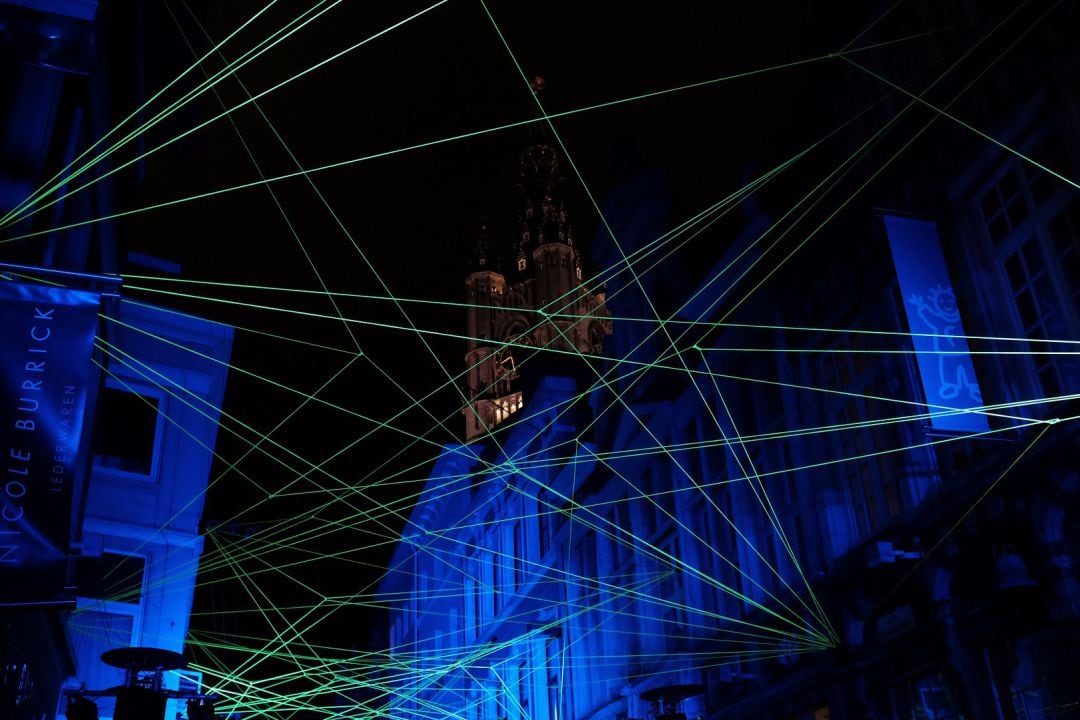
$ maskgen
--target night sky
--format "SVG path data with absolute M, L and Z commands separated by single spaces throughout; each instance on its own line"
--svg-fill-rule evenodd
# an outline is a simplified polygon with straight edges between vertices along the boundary
M 178 262 L 184 278 L 296 288 L 319 288 L 311 263 L 331 290 L 453 302 L 462 301 L 466 257 L 485 218 L 495 243 L 508 241 L 516 200 L 516 158 L 528 139 L 528 128 L 517 127 L 312 174 L 315 184 L 363 254 L 362 258 L 303 177 L 271 186 L 311 259 L 306 260 L 272 196 L 261 186 L 156 210 L 117 223 L 127 247 Z M 449 2 L 261 98 L 258 104 L 302 167 L 315 167 L 537 117 L 531 94 L 479 3 Z M 553 113 L 821 55 L 827 42 L 806 31 L 811 24 L 786 2 L 737 8 L 715 3 L 686 3 L 662 9 L 652 3 L 495 3 L 489 9 L 526 74 L 545 77 L 544 104 Z M 675 217 L 687 216 L 736 189 L 748 165 L 764 168 L 827 131 L 828 112 L 804 113 L 805 88 L 849 71 L 819 64 L 768 73 L 559 119 L 555 125 L 596 201 L 601 204 L 627 159 L 669 172 L 675 194 Z M 260 177 L 237 137 L 246 140 L 265 177 L 291 173 L 298 167 L 250 104 L 147 159 L 141 206 L 249 182 Z M 403 407 L 404 397 L 425 395 L 447 380 L 430 353 L 411 332 L 355 327 L 355 336 L 365 354 L 326 391 L 335 401 L 375 418 L 389 417 Z M 238 73 L 250 91 L 260 92 L 428 6 L 343 3 Z M 282 342 L 239 332 L 233 363 L 309 393 L 341 367 L 346 356 L 283 346 Z M 352 342 L 339 323 L 169 297 L 169 304 L 241 326 L 348 349 Z M 325 458 L 369 426 L 318 407 L 303 411 L 274 438 L 308 458 Z M 233 373 L 225 410 L 265 432 L 296 406 L 298 399 Z M 454 439 L 445 429 L 428 434 L 433 422 L 425 411 L 412 410 L 394 423 L 403 433 L 383 430 L 339 459 L 338 471 L 361 474 L 411 435 L 428 435 L 438 443 Z M 190 54 L 168 14 L 150 14 L 147 55 L 148 87 L 175 74 Z M 333 315 L 327 301 L 210 287 L 202 294 Z M 148 135 L 149 148 L 222 111 L 217 98 L 206 96 Z M 412 323 L 435 332 L 462 333 L 465 316 L 460 308 L 406 306 Z M 259 9 L 259 2 L 201 8 L 208 33 L 220 39 Z M 598 215 L 566 162 L 570 214 L 579 238 L 593 238 Z M 237 54 L 282 25 L 296 6 L 273 7 L 222 49 Z M 343 301 L 342 310 L 350 316 L 404 327 L 409 322 L 388 301 Z M 444 388 L 425 406 L 460 432 L 459 395 Z M 447 370 L 461 371 L 463 342 L 424 336 Z M 185 34 L 201 55 L 211 47 L 182 6 L 174 8 Z M 723 239 L 714 234 L 685 249 L 687 257 L 713 260 Z M 229 514 L 233 490 L 213 490 L 208 515 Z M 219 84 L 220 98 L 231 107 L 248 97 L 234 81 Z M 222 432 L 219 451 L 231 458 L 244 448 Z M 252 474 L 275 472 L 270 468 L 248 460 Z M 378 375 L 371 362 L 386 370 L 393 379 Z

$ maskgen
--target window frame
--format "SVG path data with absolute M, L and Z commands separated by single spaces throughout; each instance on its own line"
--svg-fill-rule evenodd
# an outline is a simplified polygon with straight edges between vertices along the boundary
M 97 462 L 100 455 L 92 453 L 92 441 L 91 444 L 91 464 L 92 472 L 145 481 L 158 482 L 163 451 L 164 424 L 167 413 L 167 393 L 158 388 L 138 381 L 132 377 L 105 375 L 103 388 L 158 400 L 155 414 L 154 433 L 149 472 L 143 473 L 111 466 Z M 95 410 L 94 423 L 100 417 Z

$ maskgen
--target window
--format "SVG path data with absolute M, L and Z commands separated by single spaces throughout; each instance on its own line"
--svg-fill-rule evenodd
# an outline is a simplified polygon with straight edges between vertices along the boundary
M 552 546 L 553 538 L 553 532 L 552 513 L 558 512 L 552 505 L 550 493 L 547 489 L 541 489 L 538 494 L 538 504 L 537 513 L 538 517 L 539 553 L 541 559 L 545 557 Z
M 625 499 L 620 499 L 614 504 L 613 513 L 612 539 L 614 551 L 614 563 L 616 569 L 620 569 L 634 553 L 633 538 L 631 531 L 629 505 Z
M 802 564 L 806 564 L 809 560 L 809 549 L 806 545 L 805 530 L 803 521 L 801 515 L 794 515 L 793 520 L 795 535 L 795 546 L 794 551 Z
M 581 576 L 580 581 L 583 590 L 595 588 L 598 575 L 596 548 L 597 548 L 595 531 L 590 529 L 583 537 L 577 548 L 577 567 L 571 571 Z
M 545 657 L 549 684 L 557 686 L 561 663 L 560 650 L 560 638 L 557 636 L 549 636 L 545 642 Z
M 557 720 L 561 717 L 559 710 L 560 687 L 557 682 L 553 680 L 548 686 L 548 695 L 549 717 L 553 720 Z
M 677 610 L 671 606 L 663 609 L 661 621 L 663 646 L 665 653 L 670 653 L 679 649 L 680 645 L 678 641 L 679 626 L 677 618 Z
M 685 609 L 684 576 L 678 562 L 682 557 L 677 533 L 672 532 L 668 537 L 656 544 L 661 551 L 658 563 L 659 580 L 656 586 L 656 597 L 660 602 L 663 642 L 663 646 L 666 652 L 671 652 L 685 645 L 687 632 Z
M 520 716 L 523 720 L 531 720 L 529 677 L 529 673 L 526 660 L 522 660 L 518 666 L 517 680 L 518 686 L 518 700 Z
M 477 558 L 473 557 L 468 562 L 469 569 L 475 576 L 475 580 L 468 580 L 466 584 L 471 596 L 471 625 L 473 638 L 478 637 L 484 624 L 484 585 L 483 570 Z
M 500 684 L 496 692 L 496 709 L 497 717 L 500 718 L 506 719 L 510 717 L 509 707 L 505 685 L 506 684 L 500 681 Z
M 501 575 L 501 561 L 500 556 L 496 553 L 488 553 L 488 560 L 486 572 L 491 596 L 492 615 L 495 616 L 502 610 Z
M 512 532 L 513 552 L 513 586 L 515 590 L 519 590 L 525 583 L 525 545 L 523 523 L 520 521 L 516 521 L 513 526 Z
M 662 578 L 658 586 L 658 596 L 665 600 L 676 600 L 681 598 L 683 586 L 683 579 L 681 567 L 678 563 L 680 559 L 680 549 L 677 534 L 673 533 L 666 540 L 657 544 L 662 552 L 659 562 L 661 566 L 660 570 Z
M 144 557 L 107 552 L 103 552 L 100 557 L 80 557 L 78 564 L 78 594 L 86 598 L 138 604 L 142 594 L 146 562 Z
M 786 439 L 781 441 L 781 453 L 783 477 L 785 485 L 785 497 L 786 505 L 790 507 L 797 504 L 798 500 L 798 491 L 795 474 L 793 470 L 794 466 L 790 442 Z
M 850 505 L 855 517 L 859 537 L 864 537 L 880 528 L 883 524 L 900 514 L 903 508 L 898 479 L 893 469 L 893 460 L 889 454 L 878 454 L 890 447 L 888 432 L 879 427 L 872 430 L 862 429 L 843 433 L 847 436 L 841 443 L 845 457 L 854 459 L 846 463 Z M 854 436 L 853 449 L 851 436 Z
M 774 534 L 768 534 L 766 538 L 765 559 L 775 571 L 780 572 L 776 548 L 776 540 Z
M 160 419 L 160 398 L 150 394 L 138 394 L 107 383 L 98 395 L 91 444 L 91 452 L 95 466 L 146 476 L 152 475 L 157 451 Z
M 1071 356 L 1053 354 L 1059 348 L 1042 340 L 1070 340 L 1076 337 L 1077 302 L 1080 298 L 1080 199 L 1074 189 L 1032 163 L 1011 156 L 1000 167 L 978 200 L 985 232 L 1001 270 L 1002 278 L 1011 296 L 1015 320 L 1023 336 L 1033 341 L 1030 356 L 1043 396 L 1054 397 L 1074 391 L 1077 382 L 1071 380 L 1080 367 Z M 1052 168 L 1063 168 L 1065 161 L 1057 131 L 1043 126 L 1030 133 L 1034 140 L 1022 144 L 1022 150 L 1041 165 Z
M 1016 169 L 1011 169 L 1002 175 L 999 181 L 984 194 L 980 204 L 986 229 L 991 242 L 996 246 L 1001 244 L 1013 230 L 1017 229 L 1029 215 L 1030 211 L 1026 200 L 1022 192 L 1022 185 Z
M 1075 200 L 1050 219 L 1043 238 L 1040 228 L 1011 243 L 1012 250 L 1004 259 L 1004 269 L 1015 304 L 1018 320 L 1024 336 L 1032 340 L 1069 340 L 1073 335 L 1069 328 L 1068 315 L 1074 310 L 1080 285 L 1074 285 L 1080 260 L 1080 237 L 1077 233 L 1080 210 L 1080 200 Z M 1038 342 L 1030 348 L 1034 351 L 1032 357 L 1044 396 L 1053 397 L 1064 393 L 1067 386 L 1067 374 L 1073 363 L 1051 352 L 1058 347 Z M 1054 277 L 1060 273 L 1060 281 Z
M 649 465 L 642 469 L 640 485 L 633 489 L 639 491 L 636 497 L 635 502 L 641 515 L 642 521 L 639 526 L 643 530 L 641 537 L 645 539 L 651 538 L 655 534 L 657 527 L 657 514 L 660 510 L 649 497 L 653 484 L 652 477 L 653 467 Z
M 741 595 L 744 591 L 742 573 L 737 566 L 733 567 L 732 562 L 737 560 L 738 536 L 736 530 L 736 519 L 734 515 L 731 491 L 729 490 L 721 496 L 720 507 L 722 514 L 718 521 L 724 537 L 724 545 L 719 549 L 719 556 L 717 562 L 721 572 L 720 576 L 724 579 L 725 584 Z M 726 562 L 720 558 L 724 558 L 731 562 Z M 721 607 L 725 606 L 722 599 Z
M 646 531 L 644 537 L 651 537 L 661 528 L 670 523 L 675 514 L 675 500 L 670 477 L 663 473 L 659 463 L 647 465 L 642 473 L 640 487 L 645 497 L 641 502 L 643 509 L 645 522 L 644 526 Z M 664 468 L 676 469 L 674 467 L 665 465 Z
M 499 424 L 523 408 L 523 396 L 521 392 L 516 392 L 509 395 L 494 399 L 491 403 L 493 411 L 493 415 L 492 419 L 494 424 Z
M 903 511 L 903 499 L 894 468 L 895 454 L 887 452 L 900 444 L 886 424 L 868 428 L 857 426 L 863 421 L 881 419 L 896 414 L 895 405 L 875 398 L 895 397 L 887 385 L 887 375 L 890 370 L 884 363 L 866 363 L 866 353 L 852 351 L 847 341 L 842 339 L 834 347 L 835 352 L 825 354 L 822 359 L 822 370 L 828 385 L 845 394 L 831 396 L 832 419 L 840 429 L 831 434 L 834 457 L 844 460 L 843 467 L 847 483 L 849 506 L 852 512 L 858 537 L 865 538 Z
M 1046 228 L 1053 254 L 1057 257 L 1059 270 L 1070 300 L 1074 308 L 1080 300 L 1080 241 L 1080 198 L 1074 196 L 1059 212 L 1051 216 L 1047 222 Z

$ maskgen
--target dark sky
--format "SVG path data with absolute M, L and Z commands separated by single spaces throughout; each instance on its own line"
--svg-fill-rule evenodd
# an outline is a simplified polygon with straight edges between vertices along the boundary
M 351 242 L 303 177 L 272 184 L 304 248 L 303 252 L 265 187 L 255 187 L 148 213 L 120 226 L 131 247 L 182 263 L 185 278 L 297 288 L 319 288 L 311 263 L 332 290 L 456 302 L 462 300 L 465 257 L 485 216 L 496 242 L 507 238 L 515 201 L 515 164 L 529 132 L 520 127 L 361 162 L 310 176 L 352 238 Z M 453 0 L 276 90 L 258 102 L 266 118 L 249 105 L 147 159 L 143 204 L 250 182 L 260 177 L 239 140 L 241 135 L 267 177 L 396 149 L 535 117 L 538 108 L 480 3 Z M 552 113 L 811 57 L 823 53 L 827 43 L 803 32 L 808 23 L 791 4 L 656 3 L 492 2 L 488 6 L 522 69 L 547 79 L 543 101 Z M 665 169 L 673 179 L 677 217 L 689 214 L 735 189 L 748 161 L 763 165 L 822 133 L 828 117 L 802 123 L 806 84 L 846 72 L 835 66 L 779 71 L 559 119 L 555 125 L 597 203 L 612 185 L 612 141 L 630 138 L 644 164 Z M 365 415 L 384 419 L 446 381 L 446 375 L 414 333 L 359 327 L 354 335 L 366 354 L 336 381 L 326 396 Z M 414 2 L 381 6 L 346 1 L 238 73 L 250 92 L 263 91 L 426 7 Z M 299 348 L 240 332 L 235 349 L 235 364 L 306 392 L 314 391 L 341 366 L 344 356 Z M 381 430 L 334 466 L 340 472 L 365 474 L 373 459 L 416 434 L 444 443 L 460 430 L 456 391 L 443 390 L 425 408 L 450 419 L 447 428 L 434 431 L 430 413 L 414 409 L 393 423 L 401 432 Z M 347 348 L 353 343 L 339 323 L 172 299 L 191 311 L 242 326 Z M 274 438 L 315 462 L 331 453 L 369 426 L 321 407 L 304 410 Z M 233 373 L 227 411 L 266 432 L 299 403 L 296 397 Z M 462 310 L 408 305 L 408 320 L 388 302 L 346 302 L 340 307 L 350 317 L 453 333 L 464 331 Z M 150 89 L 182 68 L 175 59 L 191 57 L 169 15 L 148 11 L 147 72 Z M 229 58 L 244 52 L 299 12 L 297 3 L 278 3 L 221 49 Z M 195 7 L 212 38 L 224 37 L 264 4 L 236 2 Z M 208 94 L 148 136 L 149 148 L 221 111 L 217 98 Z M 248 302 L 334 314 L 327 301 L 211 288 L 205 294 Z M 567 194 L 579 238 L 592 238 L 598 216 L 568 167 Z M 433 351 L 451 372 L 462 368 L 462 342 L 427 336 Z M 181 4 L 171 4 L 186 35 L 201 55 L 211 47 Z M 248 98 L 235 81 L 219 84 L 220 98 L 230 107 Z M 250 460 L 245 465 L 254 477 L 275 471 Z M 220 450 L 228 457 L 240 452 L 225 433 Z M 267 117 L 295 159 L 267 127 Z M 715 246 L 691 251 L 714 255 Z M 221 60 L 206 62 L 212 73 Z
M 527 89 L 479 3 L 454 0 L 285 86 L 259 103 L 304 168 L 318 166 L 523 120 L 538 112 Z M 683 3 L 661 9 L 652 3 L 492 3 L 491 10 L 524 72 L 545 76 L 547 109 L 556 112 L 818 55 L 826 44 L 799 33 L 804 24 L 788 3 L 759 3 L 737 10 L 724 3 Z M 318 173 L 315 180 L 385 279 L 411 280 L 418 275 L 442 294 L 459 285 L 460 274 L 448 273 L 446 254 L 467 246 L 483 213 L 490 214 L 495 233 L 514 205 L 514 162 L 527 134 L 518 128 Z M 600 202 L 610 184 L 610 151 L 613 138 L 628 134 L 636 140 L 645 161 L 669 169 L 687 209 L 713 201 L 735 187 L 747 157 L 761 163 L 807 139 L 821 128 L 799 126 L 800 94 L 812 70 L 773 73 L 561 119 L 556 124 L 584 178 Z M 248 251 L 253 240 L 289 253 L 281 220 L 265 190 L 256 188 L 154 215 L 155 231 L 166 230 L 190 264 L 218 278 L 267 277 L 265 263 L 254 269 Z M 390 10 L 347 1 L 239 72 L 249 90 L 264 90 L 426 6 L 396 2 Z M 177 144 L 164 158 L 148 162 L 148 194 L 163 199 L 249 181 L 258 177 L 225 119 Z M 302 218 L 296 230 L 336 256 L 347 245 L 302 180 L 277 184 L 290 214 Z M 234 120 L 268 176 L 293 171 L 295 166 L 251 106 L 235 113 Z M 234 54 L 279 26 L 296 7 L 274 8 L 223 49 Z M 220 38 L 262 3 L 227 3 L 228 12 L 212 3 L 210 31 Z M 206 244 L 191 242 L 188 223 L 202 219 L 202 234 L 230 237 L 237 252 L 205 254 Z M 211 97 L 173 123 L 165 134 L 196 123 L 216 110 Z M 573 209 L 581 235 L 590 235 L 596 219 L 582 195 Z M 352 274 L 340 281 L 365 284 L 372 279 L 352 264 L 335 263 Z M 245 98 L 235 83 L 225 82 L 220 91 L 230 105 Z M 186 33 L 194 40 L 198 31 L 188 22 Z M 413 248 L 405 264 L 398 250 Z M 177 32 L 163 21 L 160 33 Z M 280 267 L 295 269 L 288 256 Z

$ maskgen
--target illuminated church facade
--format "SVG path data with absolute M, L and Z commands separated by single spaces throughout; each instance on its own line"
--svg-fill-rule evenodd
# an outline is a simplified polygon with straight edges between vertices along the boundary
M 1080 194 L 1072 180 L 1080 175 L 1076 62 L 1047 68 L 1030 51 L 998 73 L 998 96 L 977 99 L 993 144 L 955 125 L 931 123 L 932 150 L 891 158 L 888 173 L 811 241 L 820 253 L 799 255 L 760 286 L 768 244 L 787 226 L 750 196 L 740 199 L 741 229 L 725 239 L 702 279 L 677 293 L 661 273 L 619 273 L 621 257 L 640 257 L 669 225 L 663 178 L 643 170 L 616 187 L 604 208 L 617 243 L 601 232 L 589 252 L 601 273 L 585 278 L 565 227 L 552 249 L 503 248 L 498 270 L 485 238 L 467 278 L 468 319 L 466 443 L 445 445 L 410 518 L 378 593 L 389 608 L 387 685 L 393 689 L 392 715 L 410 718 L 613 720 L 684 717 L 801 720 L 835 718 L 1068 718 L 1080 716 L 1080 478 L 1074 417 L 1080 367 L 1068 349 L 1080 336 Z M 545 295 L 521 284 L 541 268 L 558 268 L 561 286 Z M 556 332 L 548 331 L 555 296 L 576 307 Z M 538 152 L 557 165 L 558 151 L 533 139 L 523 161 Z M 558 202 L 533 208 L 533 217 L 563 218 Z M 667 308 L 650 309 L 649 297 L 677 297 Z M 1062 42 L 1056 28 L 1045 28 L 1039 43 Z M 851 87 L 851 97 L 865 97 L 870 78 Z M 1046 70 L 1035 83 L 1026 72 L 1034 65 Z M 965 23 L 989 22 L 973 10 Z

